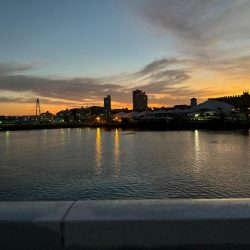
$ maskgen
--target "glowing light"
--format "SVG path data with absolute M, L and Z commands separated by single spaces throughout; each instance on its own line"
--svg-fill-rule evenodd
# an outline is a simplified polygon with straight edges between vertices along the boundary
M 114 119 L 113 117 L 113 121 L 117 122 L 121 122 L 122 121 L 121 118 L 120 119 L 117 115 Z
M 100 117 L 96 117 L 96 121 L 99 122 L 100 122 L 101 118 Z
M 199 114 L 195 114 L 195 117 L 199 117 Z

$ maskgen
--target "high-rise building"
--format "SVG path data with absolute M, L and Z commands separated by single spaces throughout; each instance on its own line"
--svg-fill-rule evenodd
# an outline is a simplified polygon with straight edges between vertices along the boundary
M 106 113 L 110 113 L 111 111 L 111 96 L 110 95 L 106 95 L 108 96 L 104 98 L 104 109 Z
M 191 101 L 190 106 L 192 107 L 196 107 L 197 105 L 197 99 L 196 98 L 192 98 Z
M 133 91 L 133 110 L 138 111 L 146 110 L 148 107 L 148 99 L 146 94 L 140 90 L 136 89 L 138 90 Z

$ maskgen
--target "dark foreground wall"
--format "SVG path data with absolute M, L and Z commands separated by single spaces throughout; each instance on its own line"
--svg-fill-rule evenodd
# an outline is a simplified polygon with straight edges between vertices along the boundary
M 233 250 L 242 249 L 250 249 L 250 199 L 190 200 L 139 200 L 127 201 L 123 200 L 109 201 L 89 201 L 33 202 L 0 202 L 0 249 L 6 250 L 19 249 L 31 250 L 50 249 L 66 249 L 70 250 L 91 249 L 170 249 L 208 249 L 212 250 L 221 249 Z

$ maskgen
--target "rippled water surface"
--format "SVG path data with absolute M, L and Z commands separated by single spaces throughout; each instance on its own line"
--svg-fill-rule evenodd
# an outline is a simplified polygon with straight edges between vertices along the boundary
M 60 200 L 95 199 L 139 199 L 144 198 L 148 199 L 163 198 L 207 198 L 236 197 L 250 197 L 250 135 L 248 131 L 124 131 L 116 129 L 108 131 L 100 128 L 92 129 L 67 129 L 49 130 L 4 132 L 0 132 L 0 200 Z

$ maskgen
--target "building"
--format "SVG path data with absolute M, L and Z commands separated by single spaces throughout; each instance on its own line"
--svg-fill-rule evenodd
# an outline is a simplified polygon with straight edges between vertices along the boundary
M 170 109 L 175 110 L 183 110 L 190 109 L 190 107 L 191 106 L 187 105 L 183 104 L 185 105 L 176 105 L 172 108 Z
M 229 96 L 221 97 L 210 99 L 211 100 L 215 100 L 220 101 L 231 104 L 232 105 L 238 110 L 243 111 L 249 111 L 250 109 L 250 96 L 249 92 L 243 92 L 243 94 L 242 95 L 234 96 Z
M 40 114 L 40 120 L 44 122 L 52 122 L 54 117 L 54 115 L 48 111 L 47 112 Z
M 133 110 L 138 111 L 146 110 L 148 107 L 148 99 L 146 94 L 140 90 L 136 89 L 138 90 L 133 91 Z
M 104 98 L 104 109 L 106 113 L 110 113 L 111 111 L 111 96 L 110 95 L 106 95 L 108 96 Z
M 195 120 L 213 120 L 234 121 L 246 121 L 247 118 L 245 114 L 240 112 L 241 111 L 236 110 L 234 106 L 228 103 L 220 101 L 213 99 L 214 100 L 210 99 L 198 105 L 193 109 L 192 110 L 193 116 Z
M 197 99 L 195 98 L 193 98 L 189 101 L 191 101 L 190 106 L 192 107 L 196 107 L 197 105 Z
M 235 107 L 232 105 L 231 104 L 216 100 L 212 100 L 210 99 L 200 104 L 196 107 L 195 112 L 215 112 L 217 113 L 228 114 L 235 111 Z

